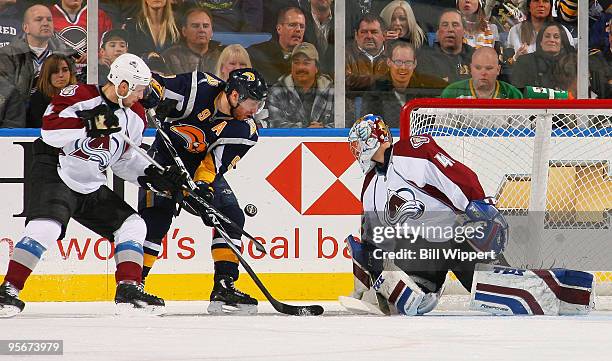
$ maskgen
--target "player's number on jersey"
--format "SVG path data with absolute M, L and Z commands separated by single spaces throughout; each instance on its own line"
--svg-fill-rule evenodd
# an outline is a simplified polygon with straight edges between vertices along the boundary
M 434 157 L 442 166 L 446 168 L 452 166 L 453 166 L 454 162 L 453 160 L 441 153 L 437 153 Z
M 212 129 L 218 137 L 219 136 L 227 124 L 227 123 L 228 122 L 224 121 L 213 127 L 212 128 Z

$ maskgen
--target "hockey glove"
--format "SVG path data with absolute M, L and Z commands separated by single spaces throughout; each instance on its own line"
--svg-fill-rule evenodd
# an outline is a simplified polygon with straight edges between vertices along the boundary
M 76 115 L 83 120 L 85 127 L 87 136 L 93 138 L 103 137 L 119 131 L 121 130 L 117 116 L 110 109 L 106 104 L 101 104 L 92 109 L 77 111 Z
M 145 170 L 145 176 L 138 177 L 139 184 L 144 188 L 159 192 L 167 191 L 172 192 L 176 192 L 182 189 L 187 179 L 187 174 L 182 171 L 178 166 L 172 165 L 167 167 L 162 171 L 153 165 L 149 165 Z
M 150 109 L 155 107 L 159 104 L 163 97 L 164 93 L 164 86 L 159 82 L 155 79 L 152 79 L 149 85 L 145 90 L 143 97 L 140 101 L 141 105 L 146 109 Z
M 156 116 L 160 121 L 164 122 L 169 115 L 170 115 L 172 111 L 176 109 L 176 104 L 177 106 L 178 101 L 174 99 L 164 99 L 160 101 L 161 102 L 157 105 L 156 112 Z
M 210 203 L 213 201 L 214 195 L 214 191 L 212 187 L 206 182 L 202 181 L 198 181 L 194 183 L 198 186 L 197 187 L 194 191 L 197 195 L 203 198 L 206 202 Z

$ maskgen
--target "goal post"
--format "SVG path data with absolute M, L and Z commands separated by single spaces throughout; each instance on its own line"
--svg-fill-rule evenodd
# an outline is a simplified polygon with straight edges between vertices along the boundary
M 596 293 L 612 295 L 612 232 L 610 218 L 612 207 L 612 100 L 514 100 L 440 99 L 411 100 L 402 109 L 400 116 L 400 138 L 427 133 L 453 157 L 475 171 L 487 195 L 496 197 L 498 207 L 510 222 L 510 240 L 505 253 L 511 265 L 519 267 L 540 268 L 565 267 L 595 272 L 597 282 Z

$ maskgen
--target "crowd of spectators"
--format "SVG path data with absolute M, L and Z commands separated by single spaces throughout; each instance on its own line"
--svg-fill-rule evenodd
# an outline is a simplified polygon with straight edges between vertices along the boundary
M 99 0 L 98 19 L 98 85 L 106 83 L 110 64 L 120 55 L 127 52 L 141 56 L 155 71 L 169 75 L 195 71 L 209 72 L 224 80 L 232 69 L 251 66 L 262 72 L 271 90 L 265 109 L 255 119 L 263 127 L 334 127 L 334 94 L 346 94 L 346 125 L 365 113 L 379 113 L 394 127 L 399 126 L 400 107 L 411 99 L 423 97 L 518 98 L 532 94 L 534 87 L 548 88 L 569 98 L 577 97 L 577 0 L 365 0 L 345 1 L 346 40 L 342 46 L 345 50 L 345 90 L 335 89 L 335 1 L 330 0 Z M 86 81 L 87 43 L 87 0 L 0 0 L 0 127 L 40 127 L 40 120 L 51 98 L 66 86 Z M 590 98 L 612 98 L 612 0 L 589 0 L 589 40 L 589 46 L 589 94 Z

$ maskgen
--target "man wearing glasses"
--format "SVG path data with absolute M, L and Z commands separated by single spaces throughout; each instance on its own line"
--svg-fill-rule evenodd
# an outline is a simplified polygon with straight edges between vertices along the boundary
M 407 101 L 419 97 L 437 97 L 448 84 L 440 78 L 416 72 L 417 60 L 413 45 L 406 40 L 398 39 L 388 44 L 386 51 L 388 57 L 386 62 L 389 69 L 386 75 L 375 83 L 374 89 L 366 94 L 362 113 L 382 114 L 388 126 L 394 128 L 399 127 L 399 117 L 401 108 Z
M 277 39 L 272 39 L 266 42 L 253 45 L 247 49 L 247 50 L 255 68 L 259 70 L 270 86 L 276 83 L 282 75 L 290 72 L 291 68 L 291 64 L 290 57 L 294 47 L 303 42 L 306 21 L 303 11 L 296 7 L 289 7 L 281 10 L 278 15 L 276 28 L 277 34 Z

